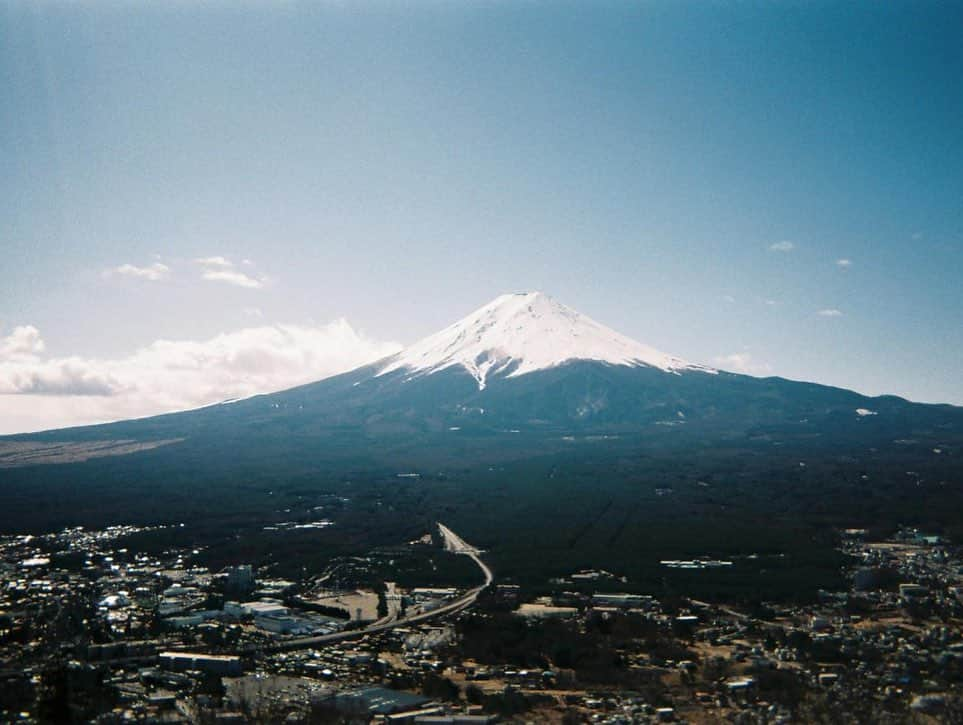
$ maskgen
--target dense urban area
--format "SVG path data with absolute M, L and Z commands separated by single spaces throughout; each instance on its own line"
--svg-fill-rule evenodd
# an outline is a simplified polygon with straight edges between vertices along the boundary
M 963 676 L 963 560 L 958 546 L 911 528 L 885 541 L 871 541 L 862 528 L 839 531 L 841 551 L 847 556 L 846 591 L 822 591 L 812 606 L 761 603 L 752 610 L 687 598 L 684 592 L 668 597 L 623 592 L 627 581 L 617 572 L 585 569 L 547 583 L 540 596 L 489 571 L 481 553 L 442 525 L 395 550 L 334 559 L 325 570 L 296 581 L 280 579 L 242 562 L 215 572 L 198 563 L 199 549 L 142 553 L 129 544 L 153 533 L 150 527 L 116 526 L 97 531 L 71 528 L 41 536 L 6 536 L 0 542 L 3 589 L 0 596 L 1 716 L 4 721 L 185 722 L 289 722 L 480 723 L 504 721 L 624 723 L 633 722 L 957 722 L 963 715 L 960 693 Z M 406 588 L 371 578 L 373 562 L 386 555 L 421 557 L 429 564 L 467 555 L 478 565 L 478 585 L 472 589 L 436 585 Z M 725 570 L 734 562 L 707 557 L 661 562 L 666 569 Z

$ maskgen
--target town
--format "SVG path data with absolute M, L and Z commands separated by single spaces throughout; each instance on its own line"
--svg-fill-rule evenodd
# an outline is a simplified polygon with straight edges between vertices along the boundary
M 4 721 L 183 722 L 280 722 L 483 723 L 517 720 L 536 722 L 813 722 L 830 713 L 868 722 L 953 721 L 963 714 L 963 560 L 959 546 L 908 528 L 883 541 L 871 541 L 862 528 L 839 531 L 840 548 L 848 558 L 846 591 L 820 591 L 819 600 L 809 605 L 761 603 L 749 611 L 722 603 L 627 592 L 623 577 L 604 570 L 582 570 L 546 583 L 546 593 L 529 592 L 489 571 L 480 553 L 443 525 L 405 546 L 430 557 L 470 556 L 480 567 L 478 587 L 432 586 L 403 588 L 388 580 L 364 587 L 351 568 L 364 569 L 366 556 L 333 563 L 325 572 L 296 581 L 273 578 L 242 562 L 214 572 L 197 563 L 198 549 L 146 554 L 125 544 L 150 528 L 117 525 L 100 531 L 72 528 L 42 536 L 8 536 L 0 539 L 0 673 L 0 716 Z M 685 561 L 664 560 L 665 568 L 729 568 L 733 563 L 708 556 Z

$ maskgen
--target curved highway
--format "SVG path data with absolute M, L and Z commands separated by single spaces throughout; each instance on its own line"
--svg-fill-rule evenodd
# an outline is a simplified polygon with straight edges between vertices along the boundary
M 467 591 L 459 597 L 435 609 L 396 619 L 389 616 L 360 629 L 295 639 L 262 646 L 249 646 L 242 649 L 243 653 L 289 651 L 339 642 L 387 631 L 396 627 L 419 623 L 461 611 L 474 603 L 481 592 L 494 581 L 494 576 L 491 570 L 480 558 L 481 551 L 469 545 L 455 533 L 439 522 L 438 527 L 444 541 L 446 550 L 456 554 L 465 555 L 471 558 L 481 570 L 484 576 L 484 583 Z

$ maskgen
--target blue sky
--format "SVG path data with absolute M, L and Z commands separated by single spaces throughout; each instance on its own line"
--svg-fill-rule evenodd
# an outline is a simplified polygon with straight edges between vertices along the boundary
M 337 330 L 337 345 L 358 344 L 358 360 L 390 341 L 409 344 L 506 291 L 540 289 L 621 332 L 690 360 L 924 400 L 963 403 L 963 297 L 959 282 L 963 266 L 963 5 L 956 3 L 409 3 L 155 3 L 3 4 L 0 8 L 0 355 L 7 349 L 7 381 L 0 373 L 0 432 L 153 411 L 161 402 L 114 409 L 103 398 L 137 395 L 140 383 L 115 371 L 160 340 L 197 345 L 298 329 L 308 335 L 313 373 L 325 373 L 324 336 Z M 290 382 L 284 375 L 262 377 L 253 364 L 170 406 L 196 402 L 206 396 Z M 59 387 L 44 385 L 30 366 L 60 375 Z M 347 319 L 355 337 L 329 322 Z

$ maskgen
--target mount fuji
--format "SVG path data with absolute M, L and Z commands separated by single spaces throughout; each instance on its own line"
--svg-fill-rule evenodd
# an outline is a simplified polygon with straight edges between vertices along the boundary
M 269 558 L 296 561 L 416 538 L 441 518 L 475 541 L 485 542 L 502 574 L 537 582 L 582 567 L 619 567 L 640 580 L 661 578 L 659 560 L 716 552 L 790 552 L 778 574 L 753 574 L 745 582 L 770 581 L 770 591 L 796 592 L 801 570 L 815 587 L 833 582 L 840 568 L 830 533 L 838 527 L 922 525 L 963 536 L 959 519 L 963 408 L 920 404 L 889 396 L 875 397 L 811 383 L 735 374 L 692 363 L 628 338 L 540 293 L 503 295 L 442 330 L 389 357 L 343 374 L 279 392 L 145 419 L 0 438 L 0 531 L 44 532 L 65 526 L 185 521 L 198 546 L 218 545 L 229 561 L 242 545 Z M 321 510 L 336 518 L 336 526 L 278 539 L 277 526 L 294 521 L 315 522 Z
M 841 450 L 852 446 L 891 445 L 894 440 L 931 441 L 934 447 L 963 431 L 963 408 L 917 404 L 892 396 L 870 398 L 848 390 L 776 378 L 754 378 L 695 364 L 630 339 L 540 292 L 502 295 L 453 324 L 387 358 L 343 374 L 287 390 L 190 411 L 116 423 L 17 436 L 8 440 L 48 442 L 133 441 L 147 445 L 162 442 L 172 450 L 236 447 L 237 456 L 257 449 L 263 460 L 296 449 L 334 456 L 388 455 L 404 449 L 415 459 L 430 450 L 432 456 L 470 446 L 481 457 L 501 458 L 514 448 L 505 437 L 520 437 L 546 451 L 572 439 L 626 438 L 641 446 L 710 446 L 716 441 L 798 442 Z M 99 446 L 90 456 L 116 453 L 112 446 Z M 127 443 L 119 452 L 139 449 Z
M 615 365 L 654 367 L 668 373 L 694 370 L 715 373 L 712 369 L 692 364 L 630 339 L 606 327 L 541 293 L 505 294 L 456 323 L 393 356 L 380 371 L 382 375 L 398 370 L 407 370 L 413 375 L 428 374 L 458 366 L 469 372 L 483 391 L 488 375 L 514 377 L 551 368 L 577 360 L 587 360 Z

